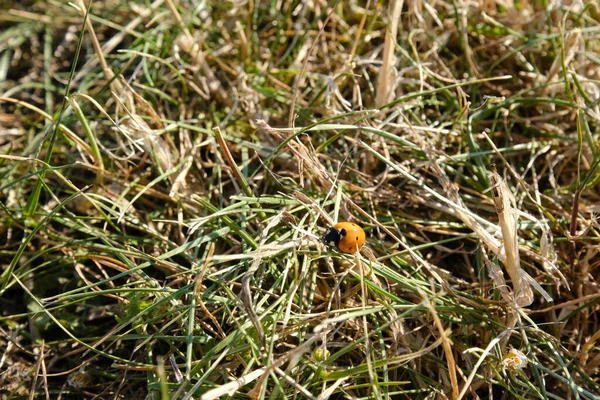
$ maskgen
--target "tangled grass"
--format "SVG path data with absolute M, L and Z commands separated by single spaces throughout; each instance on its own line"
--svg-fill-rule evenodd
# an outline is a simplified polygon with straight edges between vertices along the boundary
M 548 1 L 323 1 L 215 2 L 180 0 L 76 2 L 10 2 L 0 13 L 0 234 L 0 349 L 0 393 L 3 398 L 185 399 L 246 398 L 347 398 L 600 399 L 599 228 L 600 168 L 600 11 L 596 0 Z M 353 221 L 366 229 L 368 240 L 360 253 L 346 254 L 326 247 L 319 239 L 335 221 Z

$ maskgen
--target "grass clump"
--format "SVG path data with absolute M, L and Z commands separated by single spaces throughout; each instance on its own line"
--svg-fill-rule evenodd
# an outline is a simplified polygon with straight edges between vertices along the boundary
M 540 1 L 502 2 L 199 2 L 160 0 L 153 2 L 78 2 L 8 2 L 0 15 L 0 191 L 1 201 L 0 296 L 0 392 L 4 398 L 154 398 L 158 399 L 277 398 L 487 398 L 600 399 L 598 332 L 598 191 L 600 18 L 594 1 L 574 2 L 564 9 Z M 346 254 L 326 247 L 319 239 L 337 220 L 358 223 L 367 231 L 367 243 L 358 254 Z

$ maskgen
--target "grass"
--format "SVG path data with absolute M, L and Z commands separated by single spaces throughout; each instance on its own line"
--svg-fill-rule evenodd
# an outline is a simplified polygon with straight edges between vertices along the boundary
M 595 1 L 574 2 L 560 9 L 545 1 L 498 2 L 191 2 L 182 0 L 77 2 L 4 2 L 0 17 L 0 266 L 0 393 L 3 398 L 187 399 L 244 398 L 379 399 L 600 399 L 598 193 L 600 149 L 600 12 Z M 352 221 L 364 227 L 368 241 L 358 254 L 347 254 L 326 247 L 319 239 L 335 221 Z

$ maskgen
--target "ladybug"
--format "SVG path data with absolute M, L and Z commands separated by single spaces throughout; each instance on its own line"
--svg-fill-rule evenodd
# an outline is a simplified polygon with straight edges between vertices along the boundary
M 355 253 L 361 248 L 365 241 L 366 236 L 364 230 L 356 224 L 348 222 L 341 222 L 336 224 L 332 227 L 328 228 L 322 240 L 328 245 L 334 247 L 343 252 L 348 253 Z

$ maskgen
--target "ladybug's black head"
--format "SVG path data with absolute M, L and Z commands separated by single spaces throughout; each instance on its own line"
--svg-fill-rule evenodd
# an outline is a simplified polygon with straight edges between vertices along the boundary
M 339 247 L 339 244 L 342 237 L 345 233 L 345 231 L 341 232 L 335 228 L 333 227 L 329 227 L 331 228 L 328 228 L 324 236 L 323 237 L 323 242 L 327 245 L 333 247 Z

